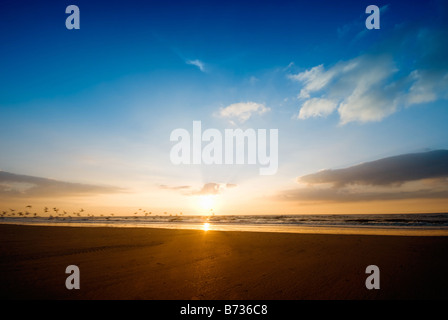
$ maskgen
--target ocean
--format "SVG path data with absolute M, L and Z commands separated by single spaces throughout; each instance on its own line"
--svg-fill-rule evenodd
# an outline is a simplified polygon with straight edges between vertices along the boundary
M 362 234 L 427 235 L 448 235 L 448 213 L 432 213 L 430 214 L 352 214 L 344 215 L 340 214 L 326 215 L 227 215 L 205 216 L 150 216 L 84 217 L 0 217 L 0 223 L 27 225 L 64 226 L 113 227 L 134 227 L 187 229 L 227 231 L 281 232 L 312 233 Z

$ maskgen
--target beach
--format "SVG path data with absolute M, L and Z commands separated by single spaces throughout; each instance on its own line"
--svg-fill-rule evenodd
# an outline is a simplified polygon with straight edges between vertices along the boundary
M 261 300 L 344 299 L 447 299 L 448 237 L 432 236 L 415 236 L 320 234 L 187 230 L 147 228 L 34 226 L 0 225 L 0 299 L 90 299 L 213 300 Z M 364 283 L 369 275 L 364 272 L 368 265 L 377 265 L 380 270 L 380 290 L 368 290 Z M 80 289 L 68 290 L 65 286 L 66 278 L 70 275 L 64 272 L 69 265 L 77 265 L 80 271 Z

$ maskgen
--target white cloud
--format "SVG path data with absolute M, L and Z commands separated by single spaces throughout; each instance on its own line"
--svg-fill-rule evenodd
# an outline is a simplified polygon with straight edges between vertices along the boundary
M 356 67 L 352 69 L 348 74 L 344 75 L 348 79 L 342 79 L 348 90 L 344 94 L 338 108 L 341 123 L 344 124 L 355 121 L 360 122 L 378 121 L 393 113 L 397 110 L 398 103 L 400 96 L 400 86 L 394 85 L 388 85 L 388 81 L 393 75 L 397 71 L 392 61 L 389 57 L 360 57 Z
M 303 99 L 305 98 L 309 98 L 311 92 L 319 91 L 327 85 L 333 76 L 333 72 L 325 72 L 323 65 L 319 65 L 308 70 L 295 75 L 290 75 L 289 78 L 303 83 L 306 85 L 302 89 L 298 97 Z
M 358 66 L 359 61 L 355 59 L 347 62 L 341 62 L 337 64 L 333 67 L 326 71 L 323 66 L 324 65 L 319 65 L 310 69 L 295 75 L 289 75 L 289 78 L 305 84 L 301 90 L 298 96 L 299 99 L 305 99 L 310 98 L 310 94 L 317 92 L 323 89 L 329 85 L 334 79 L 343 75 L 344 74 L 349 72 L 354 69 Z
M 390 100 L 387 91 L 392 91 L 393 87 L 388 90 L 384 90 L 386 80 L 391 77 L 396 70 L 390 57 L 384 56 L 362 56 L 351 60 L 339 63 L 325 71 L 322 64 L 306 71 L 290 77 L 305 84 L 299 93 L 299 98 L 307 98 L 300 110 L 298 118 L 303 119 L 320 116 L 327 116 L 337 109 L 340 115 L 341 123 L 356 121 L 363 122 L 380 120 L 391 113 L 396 109 L 396 103 Z M 321 97 L 310 98 L 311 94 L 322 92 Z M 321 98 L 324 93 L 330 98 Z
M 380 92 L 376 91 L 377 92 L 366 92 L 359 94 L 353 94 L 339 104 L 338 112 L 340 116 L 341 125 L 351 122 L 364 122 L 379 121 L 397 110 L 397 101 L 389 99 L 388 97 Z
M 433 101 L 443 98 L 448 98 L 447 92 L 448 82 L 448 71 L 413 70 L 410 74 L 394 80 L 398 70 L 391 57 L 386 55 L 364 55 L 348 61 L 342 61 L 325 71 L 323 64 L 297 74 L 288 77 L 303 84 L 299 95 L 299 99 L 306 99 L 301 107 L 298 118 L 303 119 L 326 116 L 337 110 L 339 114 L 341 124 L 352 122 L 362 122 L 379 121 L 395 112 L 401 107 Z
M 448 87 L 448 72 L 444 74 L 440 72 L 431 72 L 427 71 L 415 70 L 409 76 L 413 84 L 409 90 L 409 93 L 407 97 L 407 105 L 418 104 L 427 102 L 431 102 L 437 100 L 439 93 L 446 92 Z M 442 97 L 447 98 L 448 96 Z
M 324 117 L 332 113 L 337 107 L 337 103 L 331 100 L 320 98 L 313 98 L 308 100 L 303 104 L 298 116 L 299 119 L 306 119 L 310 117 Z
M 221 108 L 219 112 L 219 116 L 223 118 L 235 119 L 241 123 L 246 122 L 253 114 L 257 114 L 261 115 L 271 110 L 263 104 L 252 102 L 241 102 L 239 103 L 232 104 L 224 108 Z
M 195 60 L 187 60 L 186 63 L 190 65 L 193 65 L 199 68 L 201 70 L 199 71 L 205 72 L 205 64 L 201 61 L 197 59 Z

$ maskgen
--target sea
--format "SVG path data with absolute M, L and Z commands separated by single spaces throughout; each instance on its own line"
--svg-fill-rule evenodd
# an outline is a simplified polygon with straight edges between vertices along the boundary
M 448 236 L 448 213 L 433 213 L 429 214 L 348 214 L 310 215 L 306 214 L 294 215 L 225 215 L 203 216 L 188 215 L 182 216 L 143 216 L 65 217 L 0 217 L 0 223 L 5 224 L 59 226 L 86 227 L 128 227 L 151 228 L 186 229 L 209 231 L 242 231 L 265 232 L 304 233 L 349 234 L 371 234 L 404 235 Z

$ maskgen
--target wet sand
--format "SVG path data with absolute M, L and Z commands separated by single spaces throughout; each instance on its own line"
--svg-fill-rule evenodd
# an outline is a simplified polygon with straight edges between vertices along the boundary
M 135 228 L 64 227 L 0 225 L 0 299 L 162 299 L 246 300 L 351 299 L 448 299 L 448 258 L 448 237 L 367 235 L 347 235 L 214 231 Z M 367 265 L 377 265 L 380 269 L 380 290 L 367 290 L 365 286 Z M 67 265 L 77 265 L 80 270 L 80 290 L 68 290 L 65 286 Z

